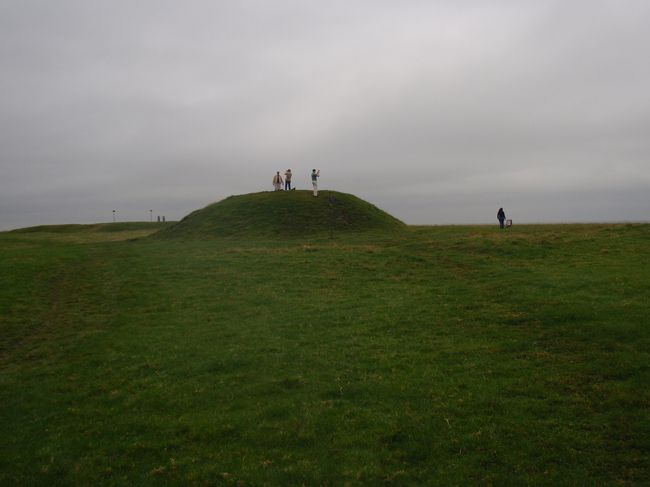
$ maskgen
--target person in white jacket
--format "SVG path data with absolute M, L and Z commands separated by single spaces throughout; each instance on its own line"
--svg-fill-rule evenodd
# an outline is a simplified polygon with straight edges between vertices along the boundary
M 313 169 L 312 172 L 311 177 L 313 189 L 313 195 L 316 196 L 318 195 L 318 179 L 320 175 L 320 170 Z
M 282 188 L 283 180 L 278 170 L 273 178 L 273 184 L 275 191 L 280 191 Z

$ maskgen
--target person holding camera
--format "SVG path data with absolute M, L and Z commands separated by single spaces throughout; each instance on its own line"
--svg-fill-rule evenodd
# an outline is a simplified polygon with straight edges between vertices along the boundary
M 320 170 L 313 169 L 312 172 L 311 177 L 313 189 L 313 194 L 314 196 L 318 196 L 318 179 L 320 175 Z
M 285 191 L 293 189 L 291 187 L 291 183 L 292 173 L 291 169 L 287 169 L 285 173 L 284 172 L 285 177 L 284 182 L 285 180 L 285 188 L 284 186 Z

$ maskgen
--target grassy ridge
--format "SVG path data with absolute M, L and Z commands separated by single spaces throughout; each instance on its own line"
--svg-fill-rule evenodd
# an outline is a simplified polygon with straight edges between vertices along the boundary
M 30 241 L 39 240 L 52 242 L 87 243 L 94 242 L 117 241 L 145 237 L 156 233 L 174 224 L 176 222 L 115 222 L 113 223 L 83 224 L 53 225 L 44 225 L 18 229 L 4 233 L 4 240 L 19 239 L 24 239 L 25 234 L 29 234 Z
M 70 233 L 107 232 L 118 232 L 123 233 L 127 231 L 143 230 L 152 230 L 157 231 L 161 229 L 164 224 L 149 222 L 114 222 L 112 223 L 82 224 L 52 225 L 42 225 L 17 229 L 7 233 L 15 234 L 34 233 L 59 233 L 57 234 Z
M 647 325 L 650 273 L 649 225 L 518 226 L 506 232 L 487 227 L 411 227 L 395 233 L 322 234 L 300 240 L 258 237 L 203 240 L 154 239 L 79 244 L 48 240 L 38 234 L 0 234 L 2 290 L 0 296 L 3 345 L 0 366 L 0 484 L 172 485 L 431 484 L 567 485 L 644 484 L 650 472 L 650 391 L 650 331 Z
M 293 191 L 265 192 L 233 196 L 191 213 L 180 222 L 159 233 L 160 238 L 179 238 L 244 237 L 282 237 L 373 231 L 398 231 L 404 227 L 403 223 L 369 203 L 349 194 L 332 191 L 320 191 L 318 197 L 314 197 L 311 191 L 298 190 Z

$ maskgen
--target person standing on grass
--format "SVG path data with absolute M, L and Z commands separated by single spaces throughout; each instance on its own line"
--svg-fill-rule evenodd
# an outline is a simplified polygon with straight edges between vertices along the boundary
M 318 195 L 318 179 L 320 175 L 320 170 L 313 169 L 312 172 L 311 177 L 313 189 L 313 195 L 316 196 Z
M 497 218 L 499 222 L 500 228 L 502 229 L 504 228 L 504 224 L 506 217 L 505 213 L 503 209 L 504 208 L 500 208 L 497 213 Z
M 285 191 L 287 190 L 291 190 L 291 182 L 292 174 L 291 169 L 287 169 L 285 173 L 284 172 L 285 178 Z
M 273 185 L 275 189 L 275 191 L 280 191 L 282 188 L 283 180 L 278 170 L 273 178 Z

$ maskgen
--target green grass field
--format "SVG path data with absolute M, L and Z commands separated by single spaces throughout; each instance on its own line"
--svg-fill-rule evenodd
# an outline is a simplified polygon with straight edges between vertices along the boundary
M 158 236 L 146 237 L 162 228 L 156 223 L 47 227 L 0 233 L 0 485 L 647 485 L 650 474 L 650 224 L 547 225 L 516 226 L 504 232 L 495 226 L 408 227 L 365 208 L 377 217 L 365 228 L 354 218 L 358 203 L 337 195 L 329 223 L 300 235 L 292 222 L 246 233 L 245 226 L 220 236 L 226 226 L 209 233 L 201 212 L 185 220 L 186 232 L 169 224 Z M 294 195 L 264 194 L 271 206 L 256 211 L 265 219 Z M 298 220 L 312 211 L 307 201 L 295 203 Z M 330 217 L 324 205 L 316 222 Z

